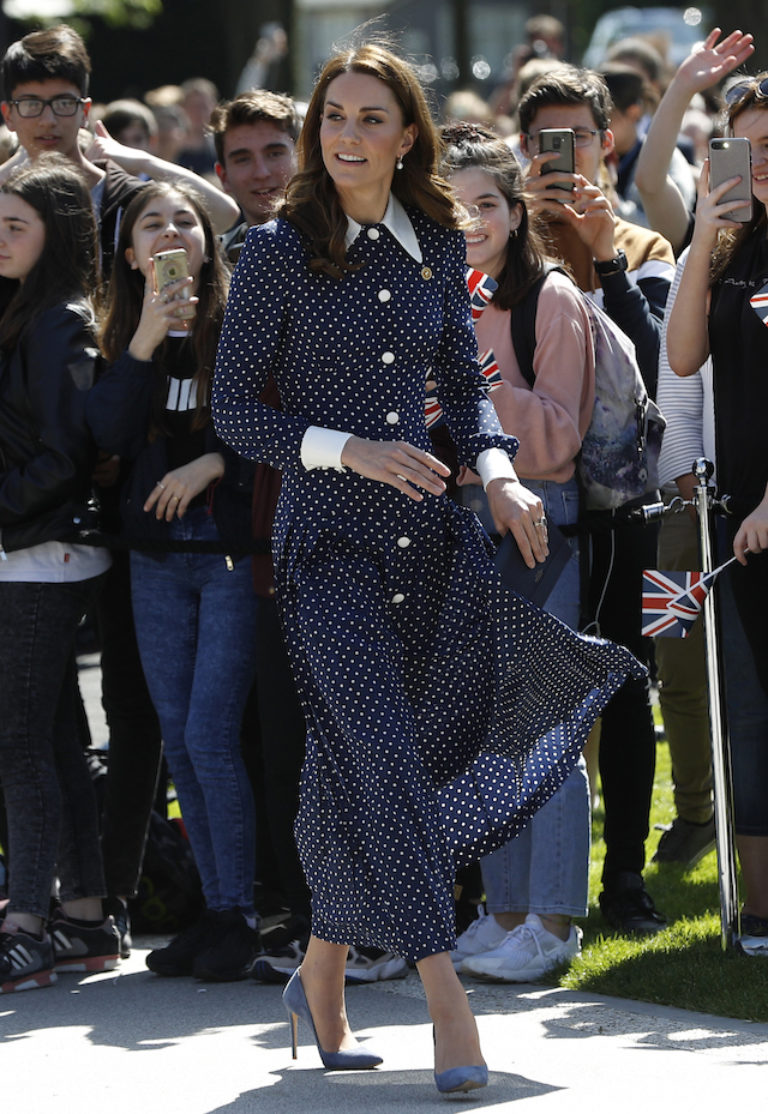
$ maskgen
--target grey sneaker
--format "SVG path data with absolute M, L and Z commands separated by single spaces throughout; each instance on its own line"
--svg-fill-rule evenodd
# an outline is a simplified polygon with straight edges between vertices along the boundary
M 744 954 L 751 957 L 758 956 L 768 958 L 768 919 L 741 913 L 741 934 L 737 942 L 738 949 Z
M 363 983 L 404 978 L 408 972 L 408 965 L 406 960 L 389 951 L 383 952 L 377 949 L 350 946 L 345 971 L 345 977 L 347 984 Z
M 672 824 L 668 826 L 662 835 L 652 861 L 663 863 L 679 863 L 690 869 L 715 847 L 715 829 L 714 818 L 703 824 L 695 824 L 677 816 Z
M 42 938 L 38 938 L 14 926 L 4 927 L 0 935 L 0 994 L 4 994 L 47 986 L 57 982 L 57 977 L 54 971 L 54 954 L 51 941 L 47 933 L 43 933 Z

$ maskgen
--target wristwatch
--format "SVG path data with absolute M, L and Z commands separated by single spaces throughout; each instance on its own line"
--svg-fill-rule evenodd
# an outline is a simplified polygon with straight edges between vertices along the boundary
M 602 278 L 628 270 L 628 263 L 626 254 L 623 250 L 619 250 L 613 259 L 602 261 L 592 260 L 596 273 Z

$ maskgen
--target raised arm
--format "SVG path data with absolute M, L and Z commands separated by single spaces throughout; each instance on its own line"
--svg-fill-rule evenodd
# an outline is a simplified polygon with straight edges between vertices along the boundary
M 214 228 L 218 232 L 223 232 L 230 228 L 239 216 L 239 209 L 236 203 L 216 185 L 187 168 L 166 161 L 146 151 L 125 146 L 114 139 L 100 120 L 94 124 L 94 139 L 86 154 L 86 158 L 92 161 L 98 159 L 109 159 L 121 166 L 126 172 L 136 175 L 145 174 L 152 179 L 171 183 L 182 182 L 196 190 L 203 198 L 209 210 Z
M 685 113 L 694 94 L 709 88 L 747 60 L 754 50 L 752 35 L 736 30 L 718 43 L 722 31 L 715 27 L 705 41 L 690 54 L 681 64 L 669 85 L 654 115 L 638 159 L 635 178 L 650 225 L 669 240 L 677 255 L 683 245 L 689 229 L 691 215 L 680 193 L 668 173 L 670 164 Z

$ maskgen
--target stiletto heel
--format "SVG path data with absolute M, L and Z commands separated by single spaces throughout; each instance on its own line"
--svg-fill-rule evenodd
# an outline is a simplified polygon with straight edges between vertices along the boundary
M 291 1030 L 292 1059 L 297 1060 L 297 1042 L 298 1020 L 298 1015 L 289 1010 L 289 1018 Z
M 298 1017 L 302 1017 L 311 1027 L 318 1050 L 324 1067 L 329 1070 L 342 1070 L 372 1068 L 382 1063 L 382 1058 L 369 1050 L 359 1048 L 327 1052 L 321 1047 L 297 967 L 284 990 L 282 999 L 288 1013 L 291 1025 L 293 1059 L 297 1059 L 297 1033 Z
M 439 1073 L 434 1070 L 434 1079 L 437 1090 L 441 1093 L 452 1093 L 463 1092 L 484 1087 L 488 1084 L 488 1070 L 486 1065 L 471 1065 L 451 1068 Z M 433 1025 L 433 1044 L 436 1044 L 435 1030 Z

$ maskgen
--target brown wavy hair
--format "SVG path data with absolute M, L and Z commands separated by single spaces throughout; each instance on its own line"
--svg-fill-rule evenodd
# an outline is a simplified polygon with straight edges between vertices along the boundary
M 200 219 L 204 233 L 204 256 L 198 281 L 197 294 L 199 300 L 191 334 L 192 350 L 196 367 L 193 379 L 196 387 L 197 405 L 193 428 L 203 428 L 209 419 L 207 409 L 218 341 L 223 319 L 228 289 L 228 273 L 221 257 L 207 208 L 202 198 L 194 189 L 183 184 L 155 181 L 147 184 L 128 205 L 122 220 L 109 289 L 106 314 L 101 335 L 101 347 L 108 361 L 113 363 L 128 346 L 139 322 L 141 314 L 146 280 L 140 270 L 131 268 L 126 258 L 126 250 L 132 246 L 133 231 L 137 221 L 145 209 L 155 198 L 178 194 L 188 202 Z M 165 383 L 159 380 L 152 417 L 153 433 L 161 429 L 161 414 L 158 401 Z M 153 354 L 161 366 L 165 340 Z
M 753 218 L 736 230 L 721 230 L 712 257 L 710 272 L 710 284 L 714 283 L 720 279 L 743 244 L 754 236 L 765 236 L 768 222 L 765 206 L 760 203 L 753 203 Z M 744 112 L 754 108 L 768 112 L 768 98 L 758 90 L 760 82 L 768 76 L 768 70 L 753 76 L 744 75 L 744 80 L 753 82 L 746 92 L 726 108 L 725 134 L 733 136 L 734 121 Z
M 498 278 L 498 286 L 491 300 L 499 309 L 508 310 L 522 300 L 529 289 L 543 275 L 546 259 L 546 250 L 541 236 L 530 222 L 525 200 L 522 170 L 516 156 L 507 144 L 490 130 L 481 125 L 460 123 L 444 125 L 440 134 L 445 148 L 441 171 L 449 178 L 459 171 L 477 168 L 490 176 L 511 209 L 519 208 L 521 219 L 515 234 L 508 241 L 505 266 Z
M 462 210 L 454 201 L 449 185 L 439 176 L 440 142 L 424 93 L 413 67 L 379 42 L 368 42 L 336 54 L 326 64 L 314 88 L 298 143 L 299 171 L 288 184 L 285 199 L 277 214 L 294 224 L 309 240 L 311 253 L 310 268 L 340 278 L 352 268 L 346 261 L 345 237 L 347 221 L 333 182 L 324 165 L 319 138 L 328 86 L 338 76 L 352 71 L 381 80 L 392 92 L 401 110 L 404 126 L 415 125 L 418 135 L 403 161 L 403 169 L 395 172 L 391 189 L 401 203 L 419 209 L 440 224 L 452 229 L 463 227 Z

